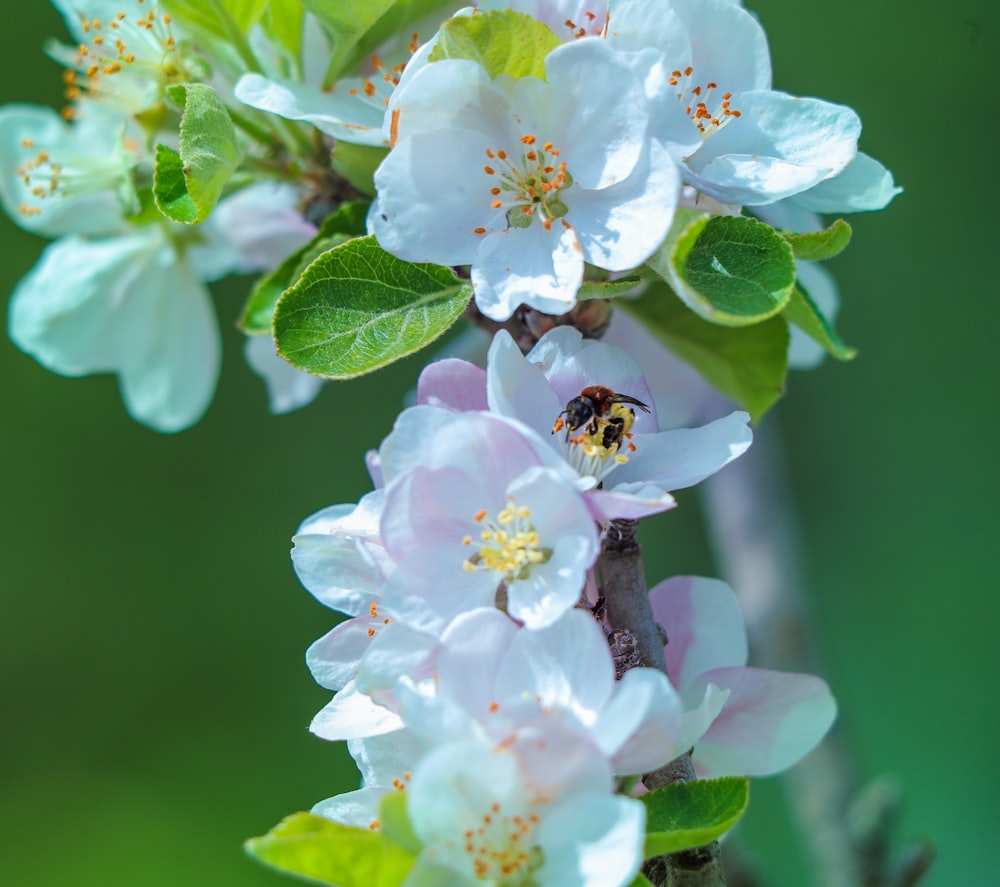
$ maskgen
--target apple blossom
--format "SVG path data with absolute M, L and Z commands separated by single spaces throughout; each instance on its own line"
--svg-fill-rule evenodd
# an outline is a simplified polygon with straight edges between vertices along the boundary
M 67 67 L 68 98 L 72 101 L 85 97 L 130 115 L 143 113 L 160 103 L 165 86 L 191 79 L 190 62 L 178 43 L 179 34 L 170 14 L 161 11 L 156 4 L 146 4 L 141 0 L 52 0 L 62 14 L 76 45 L 68 46 L 52 41 L 47 46 L 48 53 Z
M 790 767 L 819 743 L 835 719 L 836 705 L 825 682 L 818 677 L 746 667 L 747 641 L 739 606 L 731 589 L 719 580 L 691 577 L 676 577 L 660 583 L 649 592 L 654 615 L 670 638 L 665 648 L 668 675 L 688 706 L 699 703 L 706 687 L 712 685 L 730 691 L 722 710 L 696 745 L 693 757 L 696 769 L 702 776 L 744 775 L 767 776 Z
M 492 604 L 499 588 L 504 587 L 510 614 L 534 628 L 548 625 L 577 602 L 586 572 L 598 554 L 597 529 L 566 466 L 540 455 L 541 447 L 528 430 L 489 414 L 475 413 L 452 415 L 440 411 L 447 418 L 416 451 L 426 453 L 426 460 L 388 484 L 381 528 L 385 548 L 396 564 L 386 589 L 386 602 L 400 614 L 429 608 L 445 623 L 464 609 Z
M 800 98 L 772 90 L 770 58 L 764 31 L 755 18 L 733 0 L 668 0 L 662 14 L 651 20 L 645 0 L 619 0 L 611 3 L 607 41 L 622 51 L 657 49 L 664 54 L 658 80 L 646 79 L 659 111 L 654 137 L 661 139 L 681 168 L 685 182 L 724 204 L 757 206 L 771 203 L 807 190 L 843 171 L 856 155 L 861 122 L 850 108 L 811 98 Z
M 446 59 L 421 67 L 400 93 L 392 110 L 394 147 L 375 174 L 377 197 L 369 216 L 369 227 L 385 250 L 407 261 L 470 265 L 476 304 L 489 318 L 506 319 L 521 302 L 554 314 L 571 309 L 583 276 L 584 261 L 612 271 L 637 267 L 662 243 L 672 219 L 679 183 L 676 170 L 660 145 L 647 137 L 650 110 L 639 79 L 630 66 L 600 40 L 558 46 L 546 59 L 546 82 L 528 76 L 515 81 L 505 74 L 494 80 L 476 62 Z
M 660 430 L 652 396 L 641 369 L 622 348 L 583 338 L 576 329 L 566 326 L 549 330 L 527 356 L 523 356 L 507 332 L 497 332 L 490 348 L 485 379 L 477 368 L 460 361 L 429 365 L 418 384 L 418 400 L 457 410 L 478 402 L 480 388 L 485 381 L 490 411 L 519 421 L 533 429 L 573 470 L 599 488 L 586 492 L 587 504 L 596 519 L 633 518 L 672 508 L 675 503 L 670 491 L 694 485 L 717 471 L 746 450 L 752 438 L 746 413 L 737 412 L 697 429 Z M 561 416 L 567 404 L 584 389 L 597 384 L 645 402 L 650 412 L 624 407 L 635 417 L 622 440 L 606 447 L 603 434 L 607 422 L 599 422 L 596 432 L 563 433 Z

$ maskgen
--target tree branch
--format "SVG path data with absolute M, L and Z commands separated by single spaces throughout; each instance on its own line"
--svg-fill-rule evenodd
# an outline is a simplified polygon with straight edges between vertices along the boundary
M 628 632 L 634 639 L 640 664 L 666 672 L 663 629 L 655 622 L 650 602 L 640 547 L 636 538 L 637 522 L 633 520 L 614 520 L 608 527 L 597 564 L 609 624 L 613 631 Z M 718 841 L 706 846 L 649 860 L 643 867 L 644 874 L 658 887 L 725 887 L 726 883 L 722 867 Z M 674 783 L 691 781 L 696 778 L 689 751 L 658 770 L 643 776 L 643 782 L 650 790 Z

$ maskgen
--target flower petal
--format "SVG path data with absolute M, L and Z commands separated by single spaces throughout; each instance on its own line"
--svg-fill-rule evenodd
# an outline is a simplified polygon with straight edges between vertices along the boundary
M 693 690 L 710 682 L 731 692 L 721 713 L 695 748 L 694 760 L 701 776 L 743 775 L 762 776 L 774 774 L 793 765 L 818 744 L 831 726 L 836 714 L 836 704 L 825 682 L 811 675 L 793 674 L 754 668 L 731 667 L 710 670 L 699 677 Z
M 385 108 L 381 98 L 376 102 L 366 101 L 363 82 L 353 79 L 339 81 L 329 93 L 309 84 L 289 80 L 269 79 L 257 73 L 247 73 L 236 83 L 235 96 L 243 104 L 291 120 L 307 122 L 326 134 L 350 143 L 373 146 L 388 145 L 382 131 Z
M 500 321 L 508 319 L 522 302 L 544 313 L 559 314 L 567 312 L 576 304 L 576 294 L 582 281 L 584 261 L 580 244 L 573 229 L 556 224 L 547 232 L 540 223 L 533 221 L 529 228 L 509 228 L 486 236 L 481 240 L 471 271 L 475 300 L 482 313 L 491 319 Z
M 687 700 L 701 697 L 702 690 L 689 696 L 689 689 L 704 672 L 722 667 L 745 665 L 747 657 L 747 641 L 741 613 L 735 595 L 725 583 L 715 579 L 681 576 L 662 581 L 649 592 L 655 620 L 666 630 L 668 641 L 665 650 L 667 672 L 672 683 Z
M 650 435 L 636 434 L 632 441 L 638 449 L 628 462 L 614 471 L 612 490 L 620 485 L 638 482 L 655 484 L 667 491 L 683 489 L 694 485 L 715 473 L 748 449 L 752 440 L 752 432 L 748 425 L 749 414 L 736 410 L 728 416 L 697 428 L 673 430 Z

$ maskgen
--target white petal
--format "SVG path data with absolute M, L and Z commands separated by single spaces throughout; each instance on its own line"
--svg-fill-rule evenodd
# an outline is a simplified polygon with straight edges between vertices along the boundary
M 548 887 L 622 887 L 632 882 L 642 861 L 642 852 L 645 835 L 645 809 L 639 801 L 618 795 L 576 795 L 545 815 L 538 831 L 538 840 L 543 852 L 545 863 L 536 875 L 537 882 Z
M 836 281 L 821 263 L 798 260 L 796 264 L 796 272 L 799 283 L 825 317 L 832 322 L 836 317 L 839 307 L 839 295 Z M 798 370 L 812 369 L 822 362 L 826 354 L 825 349 L 796 326 L 790 325 L 790 334 L 788 356 L 789 367 Z
M 11 301 L 11 335 L 15 342 L 52 370 L 71 376 L 103 371 L 118 372 L 125 404 L 133 417 L 159 431 L 174 432 L 198 421 L 213 396 L 219 369 L 220 341 L 214 312 L 208 293 L 161 237 L 160 229 L 148 228 L 129 236 L 99 242 L 65 238 L 46 248 L 39 263 L 20 283 Z
M 267 388 L 271 412 L 281 414 L 292 411 L 313 402 L 323 384 L 322 379 L 296 369 L 277 355 L 273 338 L 268 335 L 248 336 L 244 349 L 245 358 L 253 371 L 264 380 Z
M 840 172 L 855 158 L 861 125 L 857 115 L 850 108 L 811 98 L 799 98 L 778 92 L 759 91 L 740 94 L 732 100 L 742 116 L 728 122 L 708 137 L 703 147 L 688 159 L 689 181 L 701 191 L 725 203 L 751 205 L 765 204 L 799 193 Z
M 545 376 L 537 361 L 524 356 L 508 332 L 502 329 L 496 334 L 490 347 L 487 363 L 487 398 L 492 412 L 520 420 L 543 436 L 550 433 L 553 424 L 563 406 L 547 383 Z
M 557 223 L 548 232 L 536 221 L 527 228 L 512 228 L 483 237 L 471 269 L 476 304 L 485 315 L 494 320 L 507 320 L 522 302 L 544 313 L 563 314 L 576 304 L 576 293 L 582 281 L 584 263 L 582 250 L 574 231 Z
M 616 185 L 599 190 L 571 188 L 566 191 L 564 200 L 570 211 L 567 218 L 574 226 L 587 261 L 601 268 L 614 271 L 623 271 L 640 265 L 661 245 L 668 232 L 673 219 L 681 184 L 680 173 L 665 149 L 656 142 L 648 142 L 647 147 L 628 178 Z
M 445 265 L 468 264 L 473 261 L 482 239 L 474 230 L 504 227 L 503 213 L 491 208 L 493 179 L 483 171 L 487 160 L 486 150 L 490 144 L 486 136 L 467 130 L 437 130 L 400 141 L 379 167 L 374 178 L 378 196 L 369 213 L 367 225 L 383 249 L 406 261 L 436 263 Z
M 546 59 L 547 83 L 524 77 L 515 84 L 512 106 L 527 130 L 536 135 L 541 143 L 552 141 L 568 165 L 568 170 L 578 184 L 585 189 L 601 189 L 626 180 L 640 157 L 649 118 L 649 105 L 642 87 L 628 62 L 603 40 L 576 40 L 553 50 Z
M 675 430 L 649 435 L 637 434 L 632 441 L 638 449 L 626 464 L 619 467 L 611 478 L 613 491 L 618 485 L 634 482 L 653 483 L 667 491 L 679 490 L 696 484 L 715 473 L 747 450 L 752 442 L 752 432 L 748 425 L 749 414 L 736 410 L 728 416 L 697 428 Z
M 308 729 L 320 738 L 333 741 L 365 738 L 401 729 L 403 724 L 399 716 L 388 709 L 377 704 L 368 696 L 360 693 L 352 682 L 339 692 L 313 719 Z
M 553 707 L 570 711 L 584 726 L 593 724 L 615 688 L 614 669 L 606 640 L 595 619 L 588 613 L 574 608 L 548 627 L 531 631 L 521 630 L 513 640 L 497 676 L 496 686 L 499 698 L 515 698 L 525 695 L 536 698 L 543 708 Z
M 838 175 L 822 182 L 796 198 L 797 202 L 805 208 L 818 213 L 841 213 L 879 210 L 888 205 L 903 189 L 895 185 L 890 171 L 875 159 L 860 151 L 852 162 Z
M 353 81 L 341 81 L 328 93 L 308 84 L 286 80 L 271 80 L 253 72 L 243 75 L 235 88 L 235 97 L 248 106 L 275 114 L 286 119 L 308 122 L 324 133 L 351 143 L 373 146 L 388 145 L 382 131 L 384 107 L 380 98 L 378 102 L 365 101 L 362 83 Z M 350 95 L 348 90 L 360 88 L 360 94 Z

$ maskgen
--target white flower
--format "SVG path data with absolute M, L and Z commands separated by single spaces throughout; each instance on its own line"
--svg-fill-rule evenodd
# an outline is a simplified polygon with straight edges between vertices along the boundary
M 186 262 L 180 260 L 161 225 L 151 225 L 118 237 L 89 241 L 76 236 L 65 237 L 47 247 L 37 265 L 19 283 L 10 303 L 10 335 L 15 343 L 49 369 L 69 377 L 109 371 L 118 374 L 126 408 L 135 419 L 159 431 L 172 432 L 188 427 L 200 418 L 214 394 L 220 360 L 219 332 L 209 294 Z
M 547 81 L 526 77 L 515 81 L 503 74 L 494 81 L 478 63 L 448 59 L 421 67 L 398 95 L 392 112 L 394 147 L 375 175 L 378 194 L 369 216 L 369 227 L 386 250 L 405 260 L 449 265 L 470 264 L 476 304 L 489 318 L 506 319 L 522 302 L 549 313 L 563 313 L 574 305 L 585 261 L 608 270 L 624 270 L 641 264 L 661 244 L 672 219 L 679 186 L 678 172 L 662 148 L 647 137 L 650 109 L 640 80 L 629 64 L 601 40 L 584 40 L 558 47 L 546 59 Z
M 48 237 L 58 237 L 64 234 L 103 235 L 124 231 L 123 211 L 135 209 L 135 195 L 131 185 L 131 172 L 137 160 L 134 152 L 126 149 L 125 122 L 120 116 L 105 113 L 96 105 L 89 104 L 73 123 L 67 122 L 51 109 L 32 105 L 7 105 L 0 109 L 0 199 L 7 214 L 23 229 Z
M 76 45 L 68 46 L 52 41 L 46 47 L 49 54 L 67 67 L 67 98 L 74 102 L 81 98 L 96 101 L 129 115 L 139 114 L 160 103 L 165 86 L 189 79 L 184 57 L 178 46 L 178 35 L 171 17 L 155 3 L 145 3 L 141 0 L 52 0 L 62 14 Z
M 29 157 L 0 171 L 0 194 L 4 207 L 23 228 L 62 239 L 47 247 L 37 265 L 21 280 L 10 302 L 10 336 L 15 343 L 49 369 L 71 377 L 106 371 L 118 374 L 127 411 L 136 419 L 159 431 L 175 433 L 200 419 L 213 396 L 219 372 L 220 348 L 218 326 L 206 283 L 232 272 L 255 269 L 292 243 L 301 244 L 309 233 L 288 206 L 294 192 L 288 185 L 258 184 L 221 202 L 215 218 L 194 229 L 162 221 L 135 227 L 129 223 L 120 194 L 130 194 L 131 156 L 122 148 L 124 122 L 89 105 L 80 120 L 68 126 L 49 110 L 16 105 L 0 110 L 0 160 L 26 153 Z
M 669 0 L 657 16 L 650 16 L 647 0 L 619 0 L 611 3 L 607 41 L 620 50 L 658 49 L 662 54 L 661 66 L 647 78 L 647 85 L 658 106 L 656 137 L 661 139 L 682 168 L 685 182 L 724 204 L 761 206 L 804 191 L 842 171 L 854 159 L 861 122 L 850 108 L 811 98 L 800 98 L 772 90 L 770 58 L 763 29 L 752 15 L 731 0 Z

